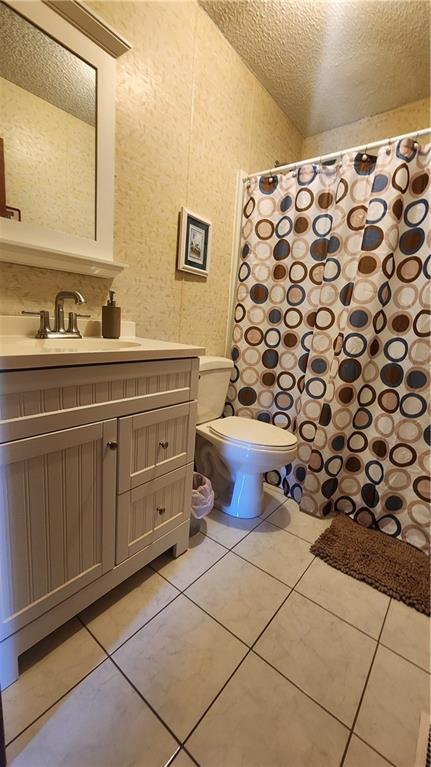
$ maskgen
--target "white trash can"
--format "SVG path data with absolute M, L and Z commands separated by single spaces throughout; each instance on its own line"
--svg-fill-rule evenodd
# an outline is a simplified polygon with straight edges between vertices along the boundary
M 210 480 L 206 477 L 198 472 L 193 472 L 192 499 L 192 503 L 190 523 L 190 535 L 194 535 L 200 531 L 201 520 L 211 512 L 214 504 L 214 494 Z

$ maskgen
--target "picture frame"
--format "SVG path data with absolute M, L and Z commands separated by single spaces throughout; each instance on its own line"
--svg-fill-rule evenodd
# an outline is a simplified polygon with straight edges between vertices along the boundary
M 209 273 L 212 222 L 196 214 L 182 206 L 180 214 L 180 224 L 177 268 L 180 270 L 200 275 L 206 278 Z
M 21 221 L 21 210 L 17 208 L 6 205 L 5 208 L 5 217 L 9 219 L 17 221 Z

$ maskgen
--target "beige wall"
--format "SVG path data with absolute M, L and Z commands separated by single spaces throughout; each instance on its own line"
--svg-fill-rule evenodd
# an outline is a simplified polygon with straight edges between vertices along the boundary
M 424 99 L 406 105 L 394 110 L 378 114 L 374 116 L 305 138 L 302 147 L 302 158 L 306 159 L 347 148 L 387 138 L 423 128 L 430 127 L 431 122 L 430 111 L 430 99 Z
M 233 238 L 236 177 L 238 169 L 257 170 L 271 166 L 276 159 L 286 163 L 300 157 L 302 138 L 196 2 L 90 2 L 94 9 L 131 42 L 132 50 L 117 61 L 115 258 L 131 265 L 113 283 L 125 319 L 137 320 L 140 335 L 207 345 L 209 353 L 224 354 Z M 83 291 L 93 316 L 98 318 L 109 281 L 83 276 L 2 264 L 0 274 L 1 312 L 17 313 L 23 308 L 50 308 L 57 289 L 74 287 Z M 213 221 L 212 253 L 209 280 L 175 271 L 178 214 L 182 204 Z
M 0 135 L 4 140 L 6 195 L 7 205 L 21 209 L 22 221 L 66 233 L 89 238 L 94 237 L 95 219 L 95 128 L 63 110 L 7 80 L 0 78 Z

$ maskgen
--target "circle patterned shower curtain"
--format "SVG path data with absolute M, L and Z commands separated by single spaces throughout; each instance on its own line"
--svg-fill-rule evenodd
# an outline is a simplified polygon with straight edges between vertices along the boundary
M 343 511 L 364 526 L 376 528 L 428 552 L 430 537 L 430 437 L 429 407 L 431 235 L 429 211 L 431 143 L 422 147 L 407 139 L 380 149 L 377 156 L 346 154 L 339 163 L 302 166 L 296 173 L 251 179 L 245 192 L 232 354 L 235 365 L 224 413 L 260 419 L 292 431 L 298 438 L 298 456 L 291 465 L 267 475 L 267 481 L 280 486 L 306 511 L 323 517 L 334 511 Z

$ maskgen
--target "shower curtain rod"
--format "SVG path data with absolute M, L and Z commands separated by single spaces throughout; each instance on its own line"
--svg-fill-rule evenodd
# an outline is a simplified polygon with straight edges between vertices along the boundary
M 367 152 L 367 150 L 377 148 L 389 143 L 393 143 L 406 138 L 413 137 L 416 139 L 421 136 L 431 133 L 431 128 L 425 128 L 420 130 L 411 132 L 398 136 L 382 140 L 353 147 L 329 154 L 303 160 L 285 165 L 281 165 L 262 171 L 250 174 L 244 177 L 243 182 L 245 183 L 249 180 L 256 177 L 269 175 L 270 176 L 289 171 L 300 167 L 306 165 L 323 162 L 340 157 L 348 153 L 355 152 Z

